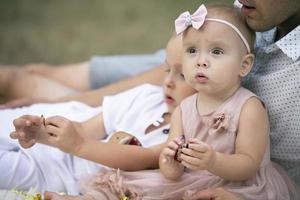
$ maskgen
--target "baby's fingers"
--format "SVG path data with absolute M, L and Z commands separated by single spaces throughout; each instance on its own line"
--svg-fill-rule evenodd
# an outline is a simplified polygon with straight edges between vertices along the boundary
M 176 150 L 181 146 L 179 145 L 182 145 L 184 141 L 183 141 L 182 137 L 178 137 L 174 139 L 169 142 L 168 141 L 167 147 L 171 149 Z
M 46 127 L 46 131 L 48 134 L 48 135 L 56 137 L 61 137 L 62 134 L 61 133 L 60 129 L 58 127 L 51 125 L 47 125 Z
M 181 164 L 188 169 L 196 171 L 196 170 L 200 170 L 201 168 L 199 166 L 189 163 L 185 161 L 181 161 Z
M 17 139 L 18 140 L 20 145 L 24 148 L 29 148 L 33 146 L 36 142 L 36 140 L 35 139 L 31 139 L 29 140 L 26 138 L 24 133 L 23 132 L 15 131 L 10 133 L 10 137 L 13 139 Z
M 13 121 L 13 125 L 14 125 L 16 130 L 23 129 L 23 128 L 33 126 L 33 125 L 38 126 L 42 124 L 42 119 L 40 117 L 34 116 L 23 116 L 19 118 L 18 118 Z
M 10 138 L 14 139 L 18 139 L 20 137 L 18 132 L 16 131 L 10 133 Z
M 24 115 L 23 117 L 26 121 L 26 125 L 29 126 L 30 126 L 34 125 L 39 126 L 43 124 L 43 118 L 39 116 L 31 115 Z
M 181 145 L 185 142 L 185 138 L 184 135 L 182 135 L 178 137 L 173 140 L 174 141 L 179 145 Z
M 164 157 L 165 156 L 173 157 L 175 154 L 176 152 L 177 151 L 169 148 L 164 148 L 163 153 Z
M 174 151 L 178 149 L 179 147 L 179 146 L 176 141 L 172 141 L 167 144 L 167 148 L 174 150 Z
M 23 142 L 23 140 L 19 140 L 20 145 L 24 148 L 29 148 L 33 146 L 36 142 L 36 140 L 34 139 L 32 139 L 28 141 L 24 140 Z
M 22 131 L 18 130 L 20 131 L 15 131 L 10 134 L 10 137 L 13 139 L 26 140 L 26 134 Z
M 26 122 L 27 120 L 21 117 L 13 120 L 13 125 L 14 125 L 16 130 L 19 129 L 24 128 L 26 125 L 27 127 Z
M 208 144 L 196 139 L 189 139 L 188 142 L 189 142 L 188 149 L 189 149 L 203 153 L 207 152 L 210 148 L 210 146 Z
M 183 165 L 190 169 L 196 170 L 195 169 L 199 168 L 199 165 L 201 165 L 201 159 L 197 158 L 198 157 L 193 157 L 186 155 L 182 153 L 180 156 L 180 158 L 183 160 L 181 161 Z

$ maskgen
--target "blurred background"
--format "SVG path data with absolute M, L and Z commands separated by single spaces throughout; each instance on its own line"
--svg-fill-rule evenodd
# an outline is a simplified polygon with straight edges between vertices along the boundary
M 164 47 L 174 28 L 174 21 L 181 12 L 188 10 L 194 12 L 201 3 L 211 3 L 219 2 L 232 4 L 233 0 L 129 0 L 122 1 L 108 0 L 26 0 L 0 0 L 0 64 L 4 65 L 11 64 L 18 65 L 42 62 L 53 64 L 63 64 L 79 62 L 89 60 L 91 56 L 96 55 L 127 54 L 150 53 Z

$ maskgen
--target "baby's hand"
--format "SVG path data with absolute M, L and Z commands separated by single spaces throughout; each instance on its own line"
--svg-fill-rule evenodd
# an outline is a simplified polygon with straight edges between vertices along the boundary
M 166 163 L 167 162 L 171 162 L 178 161 L 178 151 L 181 146 L 184 142 L 183 136 L 182 136 L 175 138 L 176 139 L 170 141 L 162 151 L 162 153 L 161 153 Z
M 173 140 L 169 141 L 166 146 L 162 151 L 160 156 L 159 165 L 161 171 L 165 178 L 166 177 L 168 179 L 175 180 L 181 177 L 182 174 L 184 170 L 184 166 L 179 162 L 178 161 L 176 155 L 177 157 L 177 152 L 179 148 L 180 148 L 184 141 L 184 138 L 182 137 L 178 137 Z
M 182 153 L 181 153 L 180 157 L 182 160 L 182 164 L 186 167 L 193 170 L 206 170 L 210 169 L 213 165 L 215 161 L 216 157 L 216 153 L 211 146 L 197 139 L 193 138 L 189 139 L 186 147 L 182 149 Z
M 13 139 L 17 139 L 20 144 L 23 148 L 29 148 L 33 146 L 36 142 L 42 139 L 45 134 L 45 128 L 43 122 L 43 118 L 36 116 L 28 115 L 24 115 L 14 120 L 13 123 L 15 130 L 14 132 L 10 133 L 10 137 Z
M 80 123 L 73 122 L 63 117 L 57 116 L 52 116 L 54 117 L 47 118 L 46 125 L 46 129 L 47 133 L 51 136 L 48 141 L 50 145 L 54 146 L 65 152 L 73 154 L 77 154 L 81 147 L 84 142 L 84 138 L 80 135 L 80 132 L 84 132 L 81 127 Z

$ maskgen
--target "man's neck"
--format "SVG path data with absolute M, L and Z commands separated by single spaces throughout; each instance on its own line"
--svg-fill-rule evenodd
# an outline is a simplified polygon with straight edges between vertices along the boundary
M 300 24 L 300 14 L 298 13 L 296 13 L 296 14 L 292 16 L 285 21 L 277 27 L 277 32 L 275 40 L 276 41 L 280 40 L 282 38 L 290 32 Z

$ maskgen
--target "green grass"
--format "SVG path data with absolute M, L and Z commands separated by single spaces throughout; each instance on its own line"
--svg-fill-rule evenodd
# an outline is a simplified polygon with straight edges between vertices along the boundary
M 174 19 L 182 12 L 186 10 L 194 11 L 200 4 L 208 1 L 202 0 L 127 0 L 121 1 L 109 0 L 18 0 L 0 0 L 0 63 L 5 64 L 24 64 L 34 62 L 45 62 L 55 64 L 78 62 L 88 60 L 91 56 L 96 55 L 126 54 L 151 52 L 164 47 L 174 27 Z M 208 2 L 224 2 L 231 3 L 233 0 L 211 0 Z

